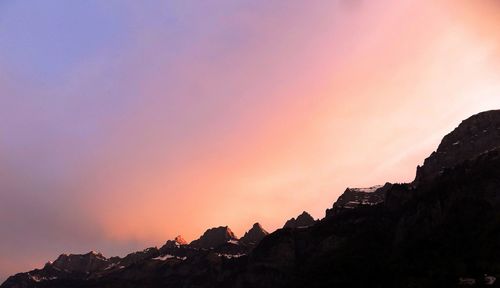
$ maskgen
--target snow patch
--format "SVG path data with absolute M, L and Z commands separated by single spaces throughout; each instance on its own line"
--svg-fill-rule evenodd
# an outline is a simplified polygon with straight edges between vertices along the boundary
M 28 274 L 31 280 L 35 281 L 36 282 L 40 282 L 50 280 L 54 280 L 58 278 L 59 277 L 52 276 L 54 277 L 43 277 L 38 275 L 34 275 Z
M 151 260 L 166 261 L 168 259 L 176 258 L 175 256 L 167 254 L 168 255 L 160 256 L 156 257 Z
M 371 193 L 372 193 L 383 187 L 382 185 L 378 185 L 374 186 L 366 188 L 348 188 L 351 190 L 356 192 Z
M 165 261 L 169 259 L 174 259 L 185 260 L 188 258 L 184 256 L 185 257 L 178 257 L 173 255 L 167 254 L 167 255 L 156 257 L 151 259 L 154 260 L 161 261 Z
M 216 254 L 220 257 L 228 258 L 227 259 L 237 258 L 247 255 L 245 254 L 230 254 L 222 253 L 218 253 Z

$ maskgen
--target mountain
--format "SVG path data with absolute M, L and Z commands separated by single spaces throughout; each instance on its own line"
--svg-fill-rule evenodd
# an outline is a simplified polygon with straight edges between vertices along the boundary
M 362 205 L 375 205 L 384 202 L 385 198 L 386 192 L 392 188 L 392 183 L 387 183 L 384 185 L 373 186 L 368 188 L 347 188 L 344 192 L 333 205 L 331 209 L 327 209 L 326 214 L 326 218 L 334 215 L 340 211 L 346 209 L 353 209 L 358 207 Z
M 188 244 L 186 240 L 180 235 L 177 235 L 174 240 L 167 240 L 167 241 L 164 246 L 161 247 L 160 250 L 165 249 L 179 247 Z
M 105 267 L 109 264 L 106 258 L 100 253 L 92 251 L 83 255 L 76 255 L 72 254 L 68 255 L 64 254 L 60 255 L 53 263 L 47 263 L 47 265 L 56 270 L 62 270 L 67 271 L 71 273 L 83 273 L 88 274 L 100 270 Z
M 240 242 L 245 244 L 247 245 L 254 246 L 260 242 L 263 238 L 269 234 L 267 231 L 262 228 L 262 227 L 259 223 L 255 223 L 249 231 L 245 233 L 245 234 L 240 240 Z
M 304 210 L 303 213 L 299 215 L 296 219 L 292 218 L 287 221 L 283 227 L 284 228 L 305 228 L 314 225 L 315 221 L 313 217 L 308 213 Z
M 417 167 L 416 183 L 430 180 L 443 173 L 445 169 L 453 167 L 469 159 L 472 159 L 488 151 L 499 147 L 500 139 L 500 115 L 499 110 L 481 112 L 465 120 L 455 129 L 443 138 L 437 150 L 430 155 L 425 161 L 423 167 Z
M 460 283 L 476 283 L 480 286 L 490 283 L 497 285 L 496 279 L 500 274 L 500 142 L 497 137 L 499 110 L 479 114 L 466 120 L 456 129 L 444 138 L 437 151 L 433 153 L 418 170 L 415 182 L 403 184 L 392 184 L 385 193 L 385 200 L 375 205 L 361 205 L 347 209 L 340 209 L 330 217 L 326 217 L 313 226 L 306 229 L 290 230 L 279 230 L 263 239 L 249 257 L 246 273 L 240 276 L 242 283 L 240 287 L 455 287 Z M 457 151 L 452 158 L 448 158 L 450 144 L 458 143 L 475 143 L 461 152 Z M 488 131 L 481 133 L 462 133 L 468 131 Z
M 2 285 L 1 287 L 33 287 L 40 283 L 51 281 L 59 281 L 67 279 L 84 279 L 88 278 L 95 273 L 114 267 L 116 263 L 109 259 L 105 258 L 102 254 L 92 251 L 86 254 L 62 254 L 53 262 L 47 262 L 42 269 L 38 269 L 25 273 L 20 273 L 7 279 Z
M 199 239 L 192 241 L 189 245 L 193 247 L 200 248 L 210 249 L 211 248 L 215 248 L 226 243 L 230 241 L 237 242 L 238 239 L 228 226 L 221 226 L 214 228 L 208 229 Z
M 119 259 L 119 261 L 117 261 L 117 265 L 127 267 L 133 264 L 139 263 L 147 259 L 149 259 L 160 256 L 160 251 L 155 247 L 151 247 L 141 251 L 131 253 L 125 256 L 123 259 Z
M 96 252 L 80 255 L 62 255 L 53 263 L 49 263 L 43 268 L 9 277 L 0 288 L 34 287 L 49 288 L 78 287 L 82 288 L 175 287 L 267 288 L 282 287 L 459 287 L 467 285 L 498 287 L 500 274 L 500 141 L 498 137 L 500 110 L 479 113 L 464 121 L 442 141 L 437 150 L 418 168 L 415 180 L 410 183 L 398 183 L 368 188 L 348 188 L 334 204 L 325 218 L 315 221 L 306 213 L 288 221 L 286 227 L 267 235 L 252 249 L 245 245 L 252 234 L 262 236 L 262 227 L 256 223 L 239 242 L 227 226 L 209 229 L 198 239 L 187 245 L 172 245 L 155 250 L 151 248 L 140 252 L 129 261 L 116 257 L 108 259 Z

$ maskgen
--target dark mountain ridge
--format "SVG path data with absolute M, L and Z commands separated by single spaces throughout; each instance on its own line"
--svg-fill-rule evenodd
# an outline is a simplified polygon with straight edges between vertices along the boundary
M 417 167 L 417 173 L 415 182 L 428 181 L 442 173 L 444 169 L 454 167 L 462 162 L 476 157 L 483 153 L 500 146 L 500 114 L 497 109 L 480 113 L 472 116 L 465 120 L 455 129 L 450 133 L 444 137 L 436 151 L 426 158 L 422 167 Z
M 306 228 L 315 224 L 315 220 L 314 219 L 310 214 L 305 211 L 304 211 L 296 218 L 292 218 L 287 221 L 284 225 L 283 228 Z
M 255 223 L 249 231 L 245 233 L 243 237 L 240 240 L 240 242 L 244 243 L 247 245 L 255 246 L 256 245 L 266 236 L 269 234 L 259 223 Z
M 221 226 L 214 228 L 208 229 L 200 238 L 191 242 L 190 246 L 198 248 L 203 248 L 208 249 L 220 246 L 230 241 L 237 241 L 238 239 L 228 226 L 224 226 L 226 227 Z
M 1 287 L 220 287 L 401 287 L 452 287 L 468 285 L 495 287 L 499 285 L 495 278 L 500 276 L 500 109 L 481 113 L 467 119 L 443 139 L 437 150 L 418 168 L 415 182 L 390 184 L 369 189 L 348 188 L 321 220 L 312 222 L 304 215 L 309 224 L 297 224 L 295 219 L 286 227 L 263 237 L 254 248 L 244 244 L 243 238 L 239 241 L 227 227 L 218 227 L 188 245 L 166 245 L 159 249 L 151 248 L 130 257 L 138 260 L 129 262 L 119 258 L 107 259 L 98 253 L 64 256 L 40 269 L 11 276 Z M 68 265 L 68 258 L 75 259 L 76 264 Z

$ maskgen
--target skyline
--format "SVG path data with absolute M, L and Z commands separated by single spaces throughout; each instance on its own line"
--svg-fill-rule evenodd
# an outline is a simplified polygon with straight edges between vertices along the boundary
M 500 108 L 500 21 L 497 16 L 500 9 L 498 1 L 387 1 L 383 4 L 364 1 L 316 1 L 306 6 L 302 1 L 210 1 L 202 3 L 178 1 L 152 1 L 140 6 L 132 1 L 52 1 L 33 3 L 7 1 L 0 3 L 0 212 L 0 256 L 0 282 L 10 274 L 38 267 L 62 253 L 80 253 L 98 249 L 107 256 L 120 255 L 151 246 L 157 246 L 181 233 L 190 242 L 212 226 L 228 225 L 240 237 L 255 221 L 271 232 L 305 210 L 320 219 L 345 188 L 412 181 L 417 167 L 436 148 L 440 140 L 464 119 L 481 111 Z

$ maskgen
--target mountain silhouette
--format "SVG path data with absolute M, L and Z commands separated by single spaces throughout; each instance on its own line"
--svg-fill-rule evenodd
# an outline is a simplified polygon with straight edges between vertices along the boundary
M 366 188 L 349 188 L 327 209 L 325 218 L 316 221 L 306 212 L 288 221 L 283 228 L 269 234 L 257 223 L 239 240 L 226 225 L 209 229 L 198 239 L 188 244 L 178 238 L 169 241 L 159 249 L 154 247 L 128 255 L 123 258 L 113 257 L 109 259 L 95 252 L 80 255 L 64 254 L 42 268 L 9 277 L 0 288 L 37 287 L 109 287 L 192 287 L 253 288 L 298 287 L 454 287 L 468 285 L 495 287 L 499 284 L 496 279 L 500 274 L 500 110 L 492 110 L 475 115 L 465 120 L 454 130 L 443 138 L 439 146 L 417 170 L 415 180 L 410 183 L 392 183 Z

